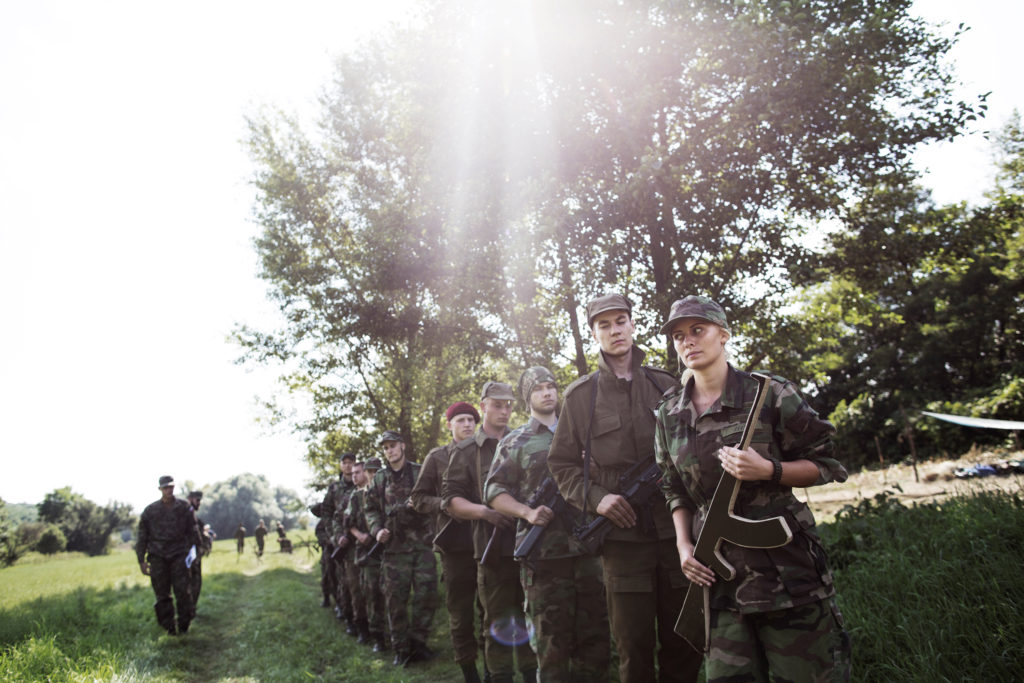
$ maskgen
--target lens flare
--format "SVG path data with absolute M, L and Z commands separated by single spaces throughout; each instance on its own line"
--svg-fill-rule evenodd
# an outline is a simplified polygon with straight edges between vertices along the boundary
M 517 614 L 511 616 L 499 618 L 490 625 L 489 630 L 490 635 L 499 643 L 509 646 L 521 646 L 529 642 L 533 633 L 533 625 Z

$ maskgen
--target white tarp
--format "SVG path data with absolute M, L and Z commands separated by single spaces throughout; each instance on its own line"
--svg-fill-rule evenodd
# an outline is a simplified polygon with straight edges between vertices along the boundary
M 995 419 L 990 419 L 969 417 L 944 414 L 922 411 L 922 414 L 942 420 L 964 426 L 980 428 L 1011 430 L 1024 430 L 1024 421 L 1015 421 Z

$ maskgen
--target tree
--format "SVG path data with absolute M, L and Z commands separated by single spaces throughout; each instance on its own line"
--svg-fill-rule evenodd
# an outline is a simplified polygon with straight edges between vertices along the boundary
M 67 541 L 66 550 L 84 552 L 92 556 L 108 553 L 111 543 L 111 536 L 116 531 L 130 526 L 134 520 L 131 505 L 115 502 L 102 507 L 73 492 L 70 487 L 63 487 L 48 494 L 38 506 L 39 521 L 57 526 Z
M 271 528 L 274 521 L 279 519 L 286 528 L 294 528 L 299 515 L 293 504 L 299 498 L 295 492 L 281 487 L 272 487 L 264 476 L 245 473 L 211 485 L 203 496 L 202 517 L 220 537 L 231 537 L 240 522 L 251 532 L 262 518 Z

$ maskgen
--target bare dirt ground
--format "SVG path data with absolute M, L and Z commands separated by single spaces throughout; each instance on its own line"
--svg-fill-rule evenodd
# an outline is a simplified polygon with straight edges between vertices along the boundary
M 906 505 L 939 501 L 954 496 L 978 491 L 999 489 L 1009 492 L 1024 493 L 1024 474 L 997 475 L 962 479 L 953 476 L 957 469 L 983 464 L 993 465 L 1006 461 L 1024 460 L 1024 452 L 973 450 L 955 460 L 938 460 L 917 463 L 918 481 L 910 462 L 890 466 L 883 469 L 864 470 L 850 475 L 848 482 L 807 489 L 795 489 L 795 495 L 809 504 L 818 522 L 832 521 L 836 513 L 846 505 L 856 505 L 862 500 L 888 490 Z

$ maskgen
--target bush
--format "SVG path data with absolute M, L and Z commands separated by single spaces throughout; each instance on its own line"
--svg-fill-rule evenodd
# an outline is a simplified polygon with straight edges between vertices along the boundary
M 65 535 L 57 526 L 51 524 L 46 526 L 46 528 L 35 545 L 35 550 L 43 554 L 50 555 L 55 554 L 64 550 L 67 543 Z

